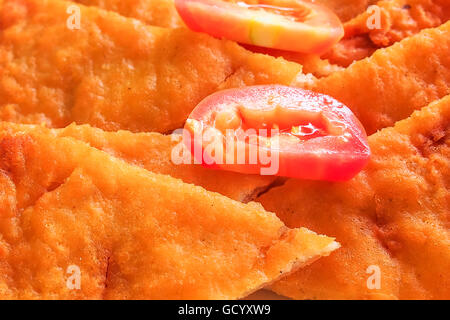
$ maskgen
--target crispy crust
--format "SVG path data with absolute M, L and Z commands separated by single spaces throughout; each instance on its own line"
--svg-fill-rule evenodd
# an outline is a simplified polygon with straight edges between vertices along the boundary
M 450 95 L 415 113 L 409 118 L 398 123 L 392 128 L 385 129 L 369 138 L 373 156 L 367 168 L 351 181 L 338 184 L 333 183 L 290 180 L 283 186 L 272 190 L 260 197 L 260 201 L 267 210 L 273 210 L 290 227 L 301 225 L 336 237 L 342 243 L 342 248 L 332 255 L 317 262 L 274 284 L 273 288 L 277 293 L 298 299 L 450 299 L 450 294 L 450 237 L 449 227 L 450 173 Z M 369 266 L 377 266 L 381 273 L 381 287 L 377 289 L 366 285 L 374 269 L 368 270 Z
M 116 12 L 123 16 L 137 19 L 147 24 L 162 27 L 173 28 L 184 27 L 184 24 L 177 12 L 173 0 L 77 0 L 73 2 L 77 2 L 87 6 L 94 6 L 103 9 Z
M 173 0 L 75 0 L 75 2 L 117 12 L 124 16 L 138 19 L 148 24 L 157 26 L 173 28 L 185 26 L 175 8 Z M 356 16 L 361 13 L 371 4 L 375 3 L 377 0 L 316 0 L 315 2 L 325 5 L 336 13 L 342 21 L 346 21 Z M 246 3 L 258 3 L 254 0 L 247 0 Z M 237 2 L 234 0 L 226 0 L 224 1 Z
M 27 134 L 21 127 L 1 122 L 0 137 L 0 204 L 0 298 L 43 299 L 230 299 L 239 298 L 291 271 L 299 261 L 303 264 L 328 254 L 337 247 L 333 239 L 317 235 L 306 229 L 287 229 L 275 215 L 265 211 L 256 203 L 243 204 L 170 177 L 153 173 L 126 163 L 73 138 L 58 138 L 51 134 L 35 131 Z M 72 264 L 81 269 L 81 290 L 72 290 L 66 284 L 68 276 L 67 269 Z
M 169 175 L 195 185 L 201 186 L 210 191 L 217 192 L 232 199 L 246 203 L 255 199 L 258 194 L 265 191 L 277 178 L 272 176 L 248 175 L 225 171 L 208 169 L 194 163 L 189 151 L 182 142 L 181 136 L 177 134 L 167 135 L 156 133 L 132 133 L 128 131 L 109 132 L 86 125 L 77 125 L 73 124 L 65 128 L 49 130 L 43 126 L 19 124 L 15 126 L 26 133 L 42 132 L 60 137 L 71 137 L 84 142 L 117 158 L 122 159 L 129 163 L 153 172 Z M 181 161 L 183 155 L 190 164 L 180 164 L 173 161 Z
M 172 28 L 185 27 L 175 8 L 173 0 L 76 0 L 75 2 L 116 12 L 123 16 L 135 18 L 149 25 Z M 245 46 L 252 51 L 268 54 L 278 57 L 282 57 L 289 61 L 293 61 L 302 64 L 304 73 L 311 73 L 318 77 L 327 76 L 339 68 L 335 64 L 330 64 L 328 60 L 322 59 L 316 55 L 306 54 L 263 48 L 251 47 Z M 344 21 L 348 20 L 363 12 L 371 4 L 376 0 L 316 0 L 315 2 L 326 6 L 332 10 Z M 258 1 L 247 0 L 246 3 L 258 3 Z M 348 56 L 348 50 L 344 53 Z
M 110 131 L 124 129 L 136 132 L 156 131 L 165 133 L 181 127 L 191 111 L 203 98 L 219 89 L 246 85 L 275 83 L 290 84 L 301 70 L 301 65 L 264 55 L 250 53 L 233 42 L 219 40 L 184 29 L 169 29 L 147 26 L 136 20 L 122 17 L 115 13 L 78 5 L 82 18 L 79 29 L 70 30 L 67 26 L 68 15 L 65 10 L 74 3 L 51 0 L 6 0 L 0 10 L 0 119 L 23 123 L 44 123 L 52 127 L 64 127 L 73 122 L 89 124 Z

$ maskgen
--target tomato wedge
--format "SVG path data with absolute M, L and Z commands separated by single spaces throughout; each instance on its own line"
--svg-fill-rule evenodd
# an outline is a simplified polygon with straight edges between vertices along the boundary
M 370 155 L 370 151 L 365 130 L 352 112 L 343 104 L 328 96 L 302 89 L 276 85 L 267 85 L 225 90 L 211 95 L 198 104 L 187 120 L 183 134 L 183 141 L 198 162 L 207 167 L 251 174 L 274 175 L 306 179 L 338 181 L 352 179 L 366 164 Z
M 303 0 L 251 0 L 251 4 L 243 1 L 233 2 L 217 0 L 175 0 L 176 9 L 188 27 L 194 31 L 207 33 L 218 38 L 224 38 L 246 44 L 297 52 L 321 54 L 326 51 L 343 37 L 344 31 L 342 24 L 337 16 L 326 7 Z

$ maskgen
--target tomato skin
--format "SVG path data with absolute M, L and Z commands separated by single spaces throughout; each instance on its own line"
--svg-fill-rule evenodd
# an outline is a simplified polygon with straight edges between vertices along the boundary
M 274 147 L 268 147 L 258 143 L 258 151 L 262 150 L 278 161 L 278 171 L 273 175 L 304 179 L 336 181 L 341 181 L 351 179 L 367 164 L 370 154 L 366 133 L 360 122 L 347 107 L 328 96 L 297 88 L 275 85 L 246 87 L 242 89 L 230 89 L 218 92 L 204 99 L 192 112 L 185 127 L 184 142 L 199 161 L 205 166 L 211 168 L 250 174 L 262 174 L 261 169 L 269 166 L 260 162 L 251 164 L 247 162 L 243 164 L 233 162 L 216 163 L 206 152 L 194 153 L 194 149 L 205 151 L 201 135 L 192 140 L 193 135 L 207 129 L 218 130 L 215 126 L 217 115 L 233 106 L 243 106 L 252 119 L 252 128 L 259 120 L 263 125 L 273 118 L 274 126 L 279 124 L 283 127 L 289 128 L 292 124 L 311 121 L 317 124 L 317 128 L 329 128 L 323 134 L 300 140 L 289 137 L 286 143 L 281 143 Z M 255 145 L 248 142 L 244 142 L 246 152 Z M 247 122 L 246 118 L 242 116 L 242 127 Z M 194 121 L 201 129 L 193 128 Z M 284 120 L 276 122 L 284 114 Z M 269 104 L 275 98 L 276 104 Z
M 326 51 L 343 37 L 344 33 L 342 24 L 337 16 L 330 10 L 322 6 L 301 0 L 261 0 L 262 5 L 268 6 L 272 5 L 288 8 L 304 8 L 312 13 L 307 15 L 304 22 L 292 21 L 280 14 L 250 10 L 245 6 L 219 0 L 174 0 L 177 10 L 187 26 L 194 31 L 207 33 L 215 37 L 224 38 L 246 44 L 297 52 L 322 54 Z

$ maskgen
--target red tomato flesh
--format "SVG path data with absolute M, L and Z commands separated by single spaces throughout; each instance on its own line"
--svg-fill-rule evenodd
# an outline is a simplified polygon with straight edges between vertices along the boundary
M 196 159 L 206 167 L 251 174 L 267 174 L 305 179 L 337 181 L 351 179 L 368 163 L 370 151 L 365 130 L 352 112 L 344 105 L 331 97 L 298 88 L 275 85 L 267 85 L 225 90 L 214 94 L 206 98 L 194 109 L 186 123 L 184 133 L 184 142 Z
M 218 38 L 224 38 L 246 44 L 291 51 L 320 54 L 326 51 L 343 37 L 344 33 L 342 24 L 337 16 L 324 6 L 301 0 L 254 0 L 249 3 L 242 1 L 235 2 L 216 0 L 174 0 L 178 12 L 188 27 L 194 31 L 207 33 Z

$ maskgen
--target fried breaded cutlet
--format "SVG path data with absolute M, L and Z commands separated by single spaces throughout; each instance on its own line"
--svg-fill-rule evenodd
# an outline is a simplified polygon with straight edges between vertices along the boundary
M 372 8 L 368 10 L 344 24 L 345 32 L 345 37 L 329 52 L 324 55 L 331 63 L 346 67 L 356 60 L 362 59 L 371 55 L 376 49 L 389 46 L 396 42 L 400 41 L 417 33 L 426 28 L 437 27 L 446 22 L 450 19 L 450 2 L 446 0 L 383 0 L 376 3 L 376 4 L 380 16 L 376 16 L 376 11 Z M 375 25 L 378 21 L 379 25 Z
M 74 3 L 54 0 L 4 0 L 0 13 L 0 119 L 19 123 L 43 123 L 51 127 L 64 127 L 73 122 L 80 124 L 86 123 L 110 131 L 125 129 L 135 132 L 148 131 L 166 132 L 181 127 L 192 109 L 205 97 L 221 88 L 270 83 L 290 84 L 301 70 L 301 65 L 264 55 L 254 54 L 229 41 L 219 40 L 184 29 L 167 29 L 143 25 L 137 21 L 92 7 L 79 6 L 81 11 L 80 30 L 71 24 L 72 20 L 66 9 Z
M 436 27 L 449 20 L 450 14 L 449 2 L 445 0 L 384 0 L 377 2 L 373 0 L 336 0 L 332 1 L 324 0 L 315 2 L 325 5 L 335 12 L 345 23 L 345 37 L 328 52 L 322 56 L 264 48 L 244 46 L 252 51 L 279 57 L 302 64 L 304 73 L 310 73 L 319 78 L 327 76 L 343 67 L 350 65 L 353 61 L 360 60 L 369 56 L 378 48 L 387 47 L 426 28 Z M 174 28 L 179 27 L 184 27 L 184 24 L 176 11 L 173 0 L 86 0 L 77 0 L 77 2 L 98 7 L 116 12 L 122 15 L 135 18 L 151 25 Z M 373 11 L 365 11 L 371 4 L 377 4 L 380 14 L 379 18 L 380 26 L 372 27 L 374 15 Z M 246 3 L 258 3 L 258 0 L 247 0 Z
M 95 6 L 107 10 L 116 12 L 123 16 L 138 19 L 149 25 L 171 28 L 184 27 L 184 24 L 175 7 L 174 0 L 71 0 L 73 1 L 88 6 Z
M 450 293 L 450 181 L 450 95 L 414 113 L 410 118 L 399 122 L 393 127 L 385 129 L 369 137 L 369 142 L 372 152 L 371 160 L 366 168 L 351 181 L 339 183 L 304 181 L 291 179 L 284 186 L 273 189 L 259 198 L 266 210 L 273 210 L 290 227 L 301 225 L 337 238 L 343 247 L 331 255 L 273 285 L 273 289 L 278 293 L 297 299 L 352 299 L 375 298 L 420 299 L 450 299 Z
M 174 28 L 184 26 L 184 25 L 175 8 L 174 0 L 71 0 L 82 4 L 94 6 L 107 10 L 114 11 L 124 16 L 135 18 L 151 25 Z M 361 13 L 371 4 L 376 2 L 376 0 L 316 0 L 312 2 L 321 4 L 328 7 L 338 15 L 342 21 L 346 21 Z M 245 3 L 254 4 L 261 2 L 257 0 L 246 0 Z M 240 2 L 236 0 L 222 0 L 229 2 Z
M 121 161 L 76 139 L 56 137 L 39 131 L 25 132 L 23 127 L 1 122 L 0 130 L 0 298 L 41 299 L 100 299 L 233 299 L 242 297 L 292 270 L 331 252 L 339 246 L 332 238 L 317 235 L 306 229 L 289 229 L 272 213 L 267 212 L 257 203 L 243 204 L 165 175 L 156 174 Z M 82 287 L 77 290 L 66 283 L 77 285 L 71 276 L 78 267 Z
M 116 12 L 124 16 L 136 18 L 147 24 L 157 26 L 173 28 L 182 27 L 186 27 L 177 12 L 173 0 L 75 0 L 74 2 L 97 7 Z M 326 59 L 321 59 L 318 55 L 297 53 L 271 49 L 245 46 L 250 50 L 279 57 L 302 64 L 305 73 L 311 73 L 318 77 L 326 76 L 337 70 L 336 66 L 331 65 Z M 364 11 L 368 5 L 375 1 L 365 0 L 321 0 L 316 2 L 321 3 L 337 13 L 340 18 L 349 19 Z M 246 0 L 247 3 L 257 3 L 262 1 L 254 0 Z
M 450 21 L 437 28 L 427 29 L 414 36 L 403 40 L 388 48 L 378 50 L 370 57 L 355 63 L 345 70 L 336 72 L 327 77 L 319 79 L 308 87 L 312 90 L 330 95 L 345 104 L 354 112 L 365 128 L 369 135 L 382 128 L 392 126 L 395 122 L 406 118 L 414 111 L 450 93 Z
M 15 127 L 26 133 L 39 132 L 49 133 L 59 137 L 71 137 L 84 142 L 113 156 L 156 173 L 166 174 L 192 184 L 200 186 L 208 190 L 220 193 L 232 199 L 244 202 L 254 200 L 258 193 L 262 192 L 275 181 L 275 176 L 250 175 L 226 171 L 207 169 L 199 164 L 195 164 L 189 151 L 182 142 L 181 136 L 177 134 L 167 135 L 156 133 L 132 133 L 128 131 L 108 132 L 85 125 L 77 125 L 73 124 L 63 129 L 54 129 L 50 130 L 41 126 L 19 124 Z

